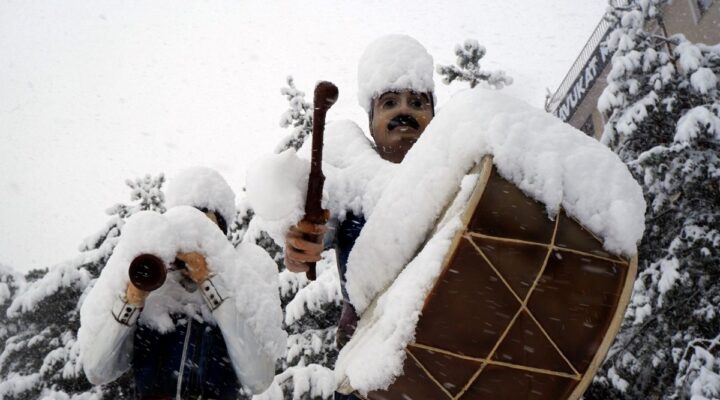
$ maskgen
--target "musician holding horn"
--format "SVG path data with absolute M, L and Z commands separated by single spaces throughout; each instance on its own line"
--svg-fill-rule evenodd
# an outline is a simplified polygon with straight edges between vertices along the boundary
M 116 248 L 81 308 L 81 326 L 78 336 L 81 362 L 88 379 L 92 384 L 103 384 L 115 380 L 132 367 L 136 399 L 236 399 L 241 394 L 260 393 L 270 385 L 274 376 L 275 361 L 284 355 L 286 335 L 281 329 L 282 315 L 277 287 L 276 266 L 269 255 L 255 245 L 241 244 L 236 250 L 226 239 L 227 230 L 235 216 L 235 195 L 222 177 L 214 170 L 198 167 L 185 170 L 171 181 L 166 191 L 166 214 L 147 211 L 138 212 L 128 219 Z
M 374 147 L 380 158 L 393 163 L 401 163 L 407 153 L 418 139 L 434 116 L 433 58 L 417 40 L 405 35 L 390 35 L 379 38 L 368 46 L 360 60 L 358 67 L 358 97 L 360 104 L 368 114 L 370 133 L 374 141 Z M 290 271 L 301 273 L 309 270 L 309 264 L 320 260 L 322 251 L 331 244 L 336 249 L 337 265 L 341 281 L 343 304 L 336 341 L 339 348 L 349 341 L 357 325 L 358 317 L 345 289 L 345 276 L 349 254 L 365 223 L 365 217 L 348 211 L 342 221 L 332 220 L 327 224 L 319 223 L 304 219 L 290 229 L 286 236 L 285 264 Z

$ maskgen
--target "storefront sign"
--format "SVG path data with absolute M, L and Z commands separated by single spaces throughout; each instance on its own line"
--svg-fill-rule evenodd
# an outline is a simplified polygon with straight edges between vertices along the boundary
M 566 122 L 570 119 L 588 92 L 593 86 L 605 67 L 608 63 L 612 55 L 604 45 L 599 45 L 594 51 L 569 90 L 558 108 L 554 112 L 555 116 Z M 602 39 L 600 43 L 604 42 L 605 38 Z

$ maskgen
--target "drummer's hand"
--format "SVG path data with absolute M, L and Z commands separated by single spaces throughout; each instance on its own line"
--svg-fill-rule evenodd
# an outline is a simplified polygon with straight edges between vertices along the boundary
M 324 235 L 327 230 L 327 224 L 314 224 L 306 220 L 302 220 L 296 225 L 291 227 L 289 231 L 286 235 L 285 252 L 285 265 L 289 271 L 299 273 L 306 272 L 310 269 L 307 263 L 320 261 L 323 250 L 323 241 Z
M 128 303 L 134 305 L 139 306 L 143 306 L 146 299 L 150 292 L 142 290 L 138 288 L 130 281 L 126 290 L 126 299 Z
M 209 271 L 205 257 L 201 254 L 197 252 L 191 252 L 187 253 L 178 253 L 175 258 L 182 260 L 186 265 L 186 273 L 194 282 L 199 283 L 207 279 L 209 275 Z

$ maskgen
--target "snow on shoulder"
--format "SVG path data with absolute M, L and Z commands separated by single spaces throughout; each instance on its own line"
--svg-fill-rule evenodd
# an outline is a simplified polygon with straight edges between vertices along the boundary
M 381 158 L 370 141 L 356 123 L 348 120 L 343 120 L 328 123 L 325 129 L 322 172 L 326 176 L 322 205 L 330 211 L 331 216 L 343 219 L 349 210 L 358 215 L 369 216 L 373 212 L 375 204 L 398 166 Z M 310 140 L 307 140 L 299 152 L 289 149 L 279 154 L 270 154 L 265 156 L 247 170 L 247 198 L 256 215 L 251 224 L 251 228 L 261 229 L 269 233 L 277 243 L 283 244 L 285 233 L 290 226 L 298 222 L 304 214 L 304 210 L 310 166 L 309 160 Z
M 263 157 L 248 168 L 246 180 L 247 200 L 257 216 L 263 220 L 265 229 L 272 234 L 276 231 L 281 231 L 281 235 L 292 224 L 298 221 L 304 214 L 304 206 L 307 189 L 308 176 L 310 167 L 309 162 L 298 157 L 295 150 L 291 148 L 277 154 L 270 154 Z
M 365 135 L 359 126 L 350 120 L 343 120 L 328 124 L 326 129 L 325 148 L 325 162 L 323 168 L 328 170 L 327 187 L 328 197 L 324 203 L 325 207 L 329 209 L 332 214 L 342 219 L 347 211 L 351 211 L 357 215 L 368 217 L 373 213 L 376 202 L 396 170 L 398 165 L 382 159 L 377 152 L 372 142 Z
M 434 69 L 433 58 L 419 42 L 410 36 L 396 34 L 381 37 L 370 44 L 366 49 L 361 57 L 358 67 L 358 98 L 360 105 L 369 113 L 371 109 L 372 99 L 388 91 L 409 89 L 421 93 L 433 93 L 434 89 L 433 74 Z
M 346 286 L 352 303 L 363 316 L 355 336 L 339 355 L 335 373 L 342 384 L 348 384 L 362 393 L 388 387 L 401 372 L 405 355 L 404 348 L 413 340 L 416 325 L 426 297 L 441 271 L 442 263 L 454 236 L 462 227 L 459 217 L 463 208 L 453 203 L 439 227 L 434 226 L 446 205 L 466 198 L 473 176 L 467 172 L 486 155 L 491 155 L 500 175 L 513 183 L 528 195 L 545 205 L 550 219 L 554 219 L 561 207 L 602 240 L 606 249 L 617 254 L 634 255 L 644 228 L 645 204 L 641 189 L 619 158 L 605 146 L 543 111 L 534 108 L 521 101 L 491 90 L 477 88 L 456 94 L 440 111 L 394 173 L 378 200 L 349 257 Z

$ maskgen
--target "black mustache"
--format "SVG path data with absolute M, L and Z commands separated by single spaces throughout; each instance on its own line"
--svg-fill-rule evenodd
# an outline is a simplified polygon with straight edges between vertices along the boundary
M 391 131 L 398 127 L 403 126 L 407 126 L 411 127 L 416 130 L 420 129 L 420 125 L 415 118 L 409 115 L 398 115 L 390 120 L 387 127 L 389 131 Z

